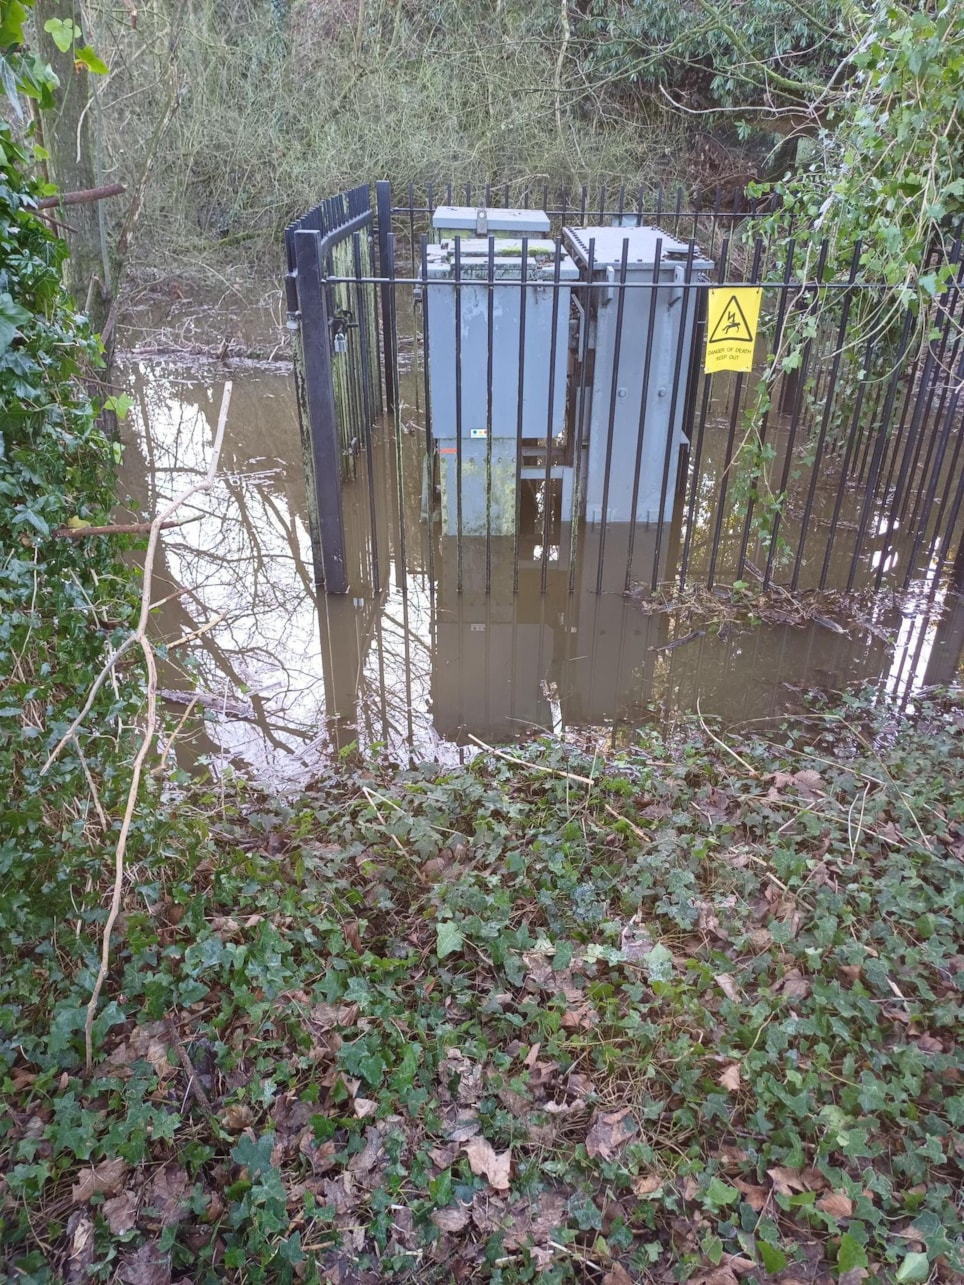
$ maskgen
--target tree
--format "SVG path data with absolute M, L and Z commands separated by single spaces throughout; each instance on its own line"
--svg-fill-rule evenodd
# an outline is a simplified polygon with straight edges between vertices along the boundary
M 92 75 L 107 73 L 107 68 L 83 38 L 83 14 L 79 0 L 36 0 L 35 19 L 37 52 L 56 77 L 52 102 L 44 119 L 38 118 L 38 130 L 46 154 L 45 163 L 49 179 L 63 192 L 97 189 L 101 180 L 96 153 L 97 112 L 93 98 Z M 81 309 L 87 314 L 96 332 L 104 330 L 112 300 L 112 270 L 104 211 L 99 201 L 71 207 L 69 218 L 70 255 L 66 263 L 66 283 Z

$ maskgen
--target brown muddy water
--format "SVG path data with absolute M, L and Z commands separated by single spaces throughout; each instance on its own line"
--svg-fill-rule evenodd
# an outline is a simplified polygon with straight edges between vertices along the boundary
M 335 754 L 353 744 L 368 754 L 383 749 L 401 762 L 429 758 L 454 766 L 478 748 L 548 732 L 594 745 L 624 739 L 641 725 L 694 709 L 732 724 L 800 711 L 807 690 L 838 691 L 868 682 L 905 704 L 926 686 L 960 681 L 964 608 L 923 573 L 902 603 L 882 595 L 863 609 L 861 620 L 761 624 L 742 629 L 646 610 L 625 592 L 625 558 L 596 593 L 596 553 L 591 532 L 581 536 L 572 576 L 563 550 L 553 550 L 543 594 L 540 547 L 523 547 L 517 592 L 513 592 L 512 541 L 492 541 L 487 594 L 484 541 L 462 543 L 462 593 L 457 592 L 457 553 L 422 521 L 421 462 L 417 430 L 402 433 L 402 487 L 395 488 L 389 430 L 377 434 L 376 504 L 384 515 L 380 591 L 373 590 L 368 489 L 346 490 L 346 524 L 356 557 L 350 595 L 329 598 L 314 589 L 293 379 L 284 363 L 223 362 L 132 353 L 120 359 L 117 378 L 134 400 L 122 433 L 126 447 L 121 483 L 132 512 L 147 517 L 206 470 L 226 378 L 234 382 L 219 482 L 184 515 L 192 520 L 163 536 L 155 598 L 172 597 L 156 612 L 157 636 L 170 646 L 161 681 L 175 715 L 185 709 L 186 693 L 198 689 L 205 716 L 185 722 L 177 752 L 183 767 L 206 762 L 218 776 L 231 771 L 275 789 L 294 786 L 322 773 Z M 706 447 L 708 478 L 722 453 L 726 427 Z M 397 534 L 399 493 L 403 511 L 404 550 Z M 642 547 L 633 556 L 649 566 L 653 551 Z

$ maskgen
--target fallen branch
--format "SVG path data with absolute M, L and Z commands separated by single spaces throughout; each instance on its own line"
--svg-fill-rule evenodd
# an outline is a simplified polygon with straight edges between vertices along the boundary
M 210 489 L 215 479 L 225 431 L 233 384 L 229 380 L 224 387 L 215 439 L 208 468 L 202 480 L 175 497 L 150 524 L 150 535 L 145 557 L 139 618 L 135 629 L 116 650 L 96 680 L 81 712 L 50 755 L 41 773 L 46 772 L 65 746 L 74 736 L 92 704 L 97 691 L 122 654 L 134 644 L 140 646 L 147 672 L 146 702 L 147 710 L 144 730 L 132 767 L 132 776 L 114 856 L 114 881 L 110 907 L 104 930 L 100 965 L 87 1009 L 85 1028 L 86 1069 L 89 1075 L 93 1064 L 92 1029 L 100 994 L 108 972 L 112 933 L 121 908 L 126 849 L 137 801 L 142 772 L 157 730 L 157 672 L 154 654 L 148 638 L 148 628 L 151 616 L 151 594 L 155 560 L 161 531 L 175 511 L 194 496 Z
M 77 539 L 89 536 L 98 536 L 132 534 L 149 534 L 155 525 L 151 522 L 137 522 L 134 523 L 103 525 L 96 526 L 92 525 L 77 527 L 60 527 L 53 530 L 51 534 L 54 538 L 69 539 Z M 161 524 L 160 531 L 179 527 L 186 523 L 183 521 L 168 521 Z M 195 518 L 185 521 L 194 521 L 199 520 Z
M 37 208 L 42 210 L 64 206 L 92 203 L 115 196 L 121 195 L 126 192 L 126 187 L 121 184 L 113 184 L 95 188 L 63 193 L 53 196 L 41 198 L 37 203 Z

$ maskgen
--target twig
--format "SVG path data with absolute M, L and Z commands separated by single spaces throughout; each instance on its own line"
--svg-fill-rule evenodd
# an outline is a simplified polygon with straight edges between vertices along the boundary
M 477 737 L 470 733 L 468 738 L 482 749 L 506 761 L 528 769 L 552 775 L 591 786 L 595 785 L 595 779 L 538 764 L 510 755 L 487 744 Z
M 615 819 L 627 825 L 638 838 L 648 844 L 651 843 L 651 836 L 644 831 L 627 818 L 619 813 L 608 803 L 604 803 L 604 810 Z
M 748 763 L 728 745 L 713 733 L 703 718 L 700 708 L 700 702 L 698 697 L 696 705 L 696 711 L 702 728 L 715 744 L 732 756 L 753 778 L 759 778 L 760 773 Z
M 168 651 L 187 642 L 194 640 L 219 624 L 226 618 L 227 612 L 218 613 L 218 614 L 209 621 L 196 629 L 185 634 L 173 642 L 167 644 Z
M 165 1020 L 165 1026 L 183 1069 L 188 1078 L 188 1092 L 195 1095 L 205 1112 L 210 1116 L 212 1112 L 210 1102 L 187 1052 L 180 1038 L 172 1018 L 168 1016 Z
M 98 1001 L 109 967 L 112 932 L 121 908 L 126 848 L 136 806 L 143 767 L 154 740 L 157 723 L 157 674 L 154 654 L 147 635 L 151 612 L 154 563 L 163 526 L 177 509 L 195 495 L 209 490 L 215 479 L 225 431 L 233 384 L 229 380 L 224 387 L 215 439 L 208 468 L 202 480 L 175 497 L 152 522 L 145 558 L 139 618 L 136 629 L 121 645 L 98 676 L 81 714 L 55 748 L 44 767 L 44 773 L 74 734 L 93 701 L 96 692 L 123 652 L 136 643 L 141 649 L 147 672 L 146 702 L 147 708 L 143 735 L 132 765 L 132 776 L 114 856 L 114 881 L 110 907 L 103 934 L 101 960 L 87 1011 L 85 1026 L 86 1069 L 89 1075 L 93 1062 L 92 1029 Z

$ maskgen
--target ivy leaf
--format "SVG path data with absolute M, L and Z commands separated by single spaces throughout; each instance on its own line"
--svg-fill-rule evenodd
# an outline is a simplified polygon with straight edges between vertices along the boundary
M 460 950 L 464 941 L 463 935 L 453 921 L 445 920 L 437 923 L 437 944 L 436 951 L 437 957 L 441 959 L 452 953 Z
M 31 314 L 19 305 L 15 303 L 10 294 L 5 292 L 0 295 L 0 355 L 5 353 L 16 334 L 19 327 L 29 321 Z
M 11 107 L 18 119 L 23 120 L 23 113 L 20 104 L 16 78 L 14 71 L 9 61 L 4 55 L 0 54 L 0 81 Z
M 897 1271 L 895 1279 L 902 1285 L 910 1285 L 910 1283 L 927 1281 L 930 1274 L 930 1263 L 927 1255 L 921 1252 L 910 1252 L 905 1257 Z
M 840 1240 L 837 1257 L 837 1266 L 840 1274 L 857 1268 L 866 1267 L 869 1261 L 863 1245 L 849 1232 L 843 1235 Z
M 787 1266 L 788 1260 L 786 1254 L 780 1249 L 766 1241 L 760 1241 L 758 1245 L 759 1251 L 765 1270 L 772 1275 L 781 1271 Z
M 231 1153 L 232 1158 L 237 1164 L 247 1168 L 252 1179 L 267 1170 L 271 1169 L 271 1157 L 274 1144 L 274 1134 L 269 1132 L 256 1141 L 244 1134 Z
M 27 10 L 20 0 L 12 0 L 9 4 L 5 5 L 0 20 L 0 47 L 10 47 L 22 44 L 24 39 L 23 27 L 27 17 Z
M 54 43 L 60 52 L 65 53 L 70 49 L 75 39 L 81 35 L 81 31 L 72 21 L 58 18 L 50 18 L 44 24 L 44 29 L 51 37 Z
M 80 46 L 75 51 L 75 61 L 84 65 L 93 73 L 100 75 L 106 75 L 110 71 L 107 65 L 90 46 Z

